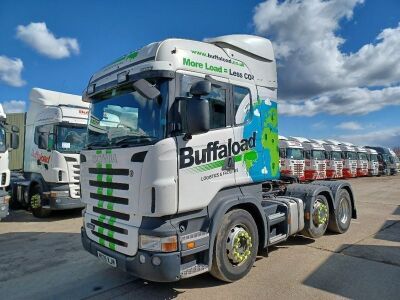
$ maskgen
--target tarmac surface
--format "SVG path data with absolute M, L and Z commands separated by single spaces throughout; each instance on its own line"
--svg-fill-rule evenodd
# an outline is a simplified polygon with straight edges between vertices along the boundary
M 243 280 L 230 284 L 223 283 L 206 274 L 174 283 L 165 284 L 148 282 L 114 269 L 102 263 L 96 258 L 83 250 L 80 239 L 81 215 L 80 210 L 57 212 L 49 219 L 41 220 L 34 218 L 29 212 L 21 210 L 11 212 L 10 216 L 0 222 L 0 299 L 169 299 L 173 298 L 234 299 L 262 298 L 289 299 L 336 299 L 340 298 L 363 299 L 400 299 L 400 175 L 388 177 L 372 178 L 359 178 L 350 180 L 355 193 L 358 213 L 358 220 L 353 220 L 349 231 L 343 235 L 329 234 L 315 241 L 301 236 L 293 237 L 276 247 L 270 247 L 268 257 L 265 252 L 260 254 L 252 270 Z

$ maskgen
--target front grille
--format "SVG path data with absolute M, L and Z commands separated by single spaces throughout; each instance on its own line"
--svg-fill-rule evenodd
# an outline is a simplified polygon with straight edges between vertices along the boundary
M 110 182 L 106 181 L 107 182 L 102 181 L 98 181 L 90 180 L 89 183 L 90 186 L 105 188 L 109 189 L 113 189 L 128 190 L 129 188 L 129 184 L 119 183 Z
M 114 238 L 107 235 L 102 234 L 98 232 L 92 230 L 92 234 L 104 240 L 109 242 L 120 246 L 127 247 L 128 244 L 127 243 Z
M 98 226 L 114 232 L 127 235 L 129 230 L 125 229 L 106 223 L 104 223 L 100 221 L 93 219 L 91 219 L 91 223 L 92 223 Z
M 294 164 L 294 175 L 299 176 L 303 176 L 304 174 L 304 168 L 303 164 Z
M 93 207 L 93 211 L 99 214 L 102 214 L 108 216 L 117 218 L 125 221 L 129 221 L 130 217 L 129 214 L 122 213 L 98 207 L 94 206 L 96 207 Z M 108 208 L 112 208 L 108 205 L 107 206 Z
M 325 171 L 326 169 L 326 165 L 324 164 L 318 164 L 318 171 Z
M 129 201 L 127 198 L 118 197 L 109 195 L 98 194 L 94 193 L 90 193 L 90 197 L 97 200 L 110 202 L 113 203 L 128 205 Z
M 6 183 L 7 175 L 6 173 L 2 173 L 1 178 L 1 184 L 3 187 Z
M 121 175 L 125 176 L 129 175 L 129 170 L 127 169 L 120 169 L 102 168 L 89 168 L 89 173 L 91 174 L 110 175 Z

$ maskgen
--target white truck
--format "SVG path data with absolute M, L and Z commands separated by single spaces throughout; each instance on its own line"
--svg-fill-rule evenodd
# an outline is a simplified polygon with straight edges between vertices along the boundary
M 3 108 L 0 103 L 0 220 L 4 218 L 8 215 L 9 211 L 9 204 L 10 196 L 6 190 L 10 183 L 9 157 L 9 151 L 18 147 L 18 129 L 14 126 L 7 126 L 6 119 L 6 115 Z M 6 136 L 7 132 L 11 133 L 10 134 L 10 138 L 9 145 L 7 145 Z
M 296 141 L 292 141 L 285 137 L 279 135 L 280 164 L 280 173 L 284 175 L 295 176 L 301 181 L 305 181 L 305 176 L 304 172 L 305 168 L 304 151 L 303 147 L 301 143 Z
M 352 178 L 357 177 L 357 163 L 358 157 L 357 153 L 353 144 L 344 142 L 340 142 L 335 140 L 329 139 L 326 140 L 326 142 L 335 145 L 339 146 L 342 152 L 343 164 L 343 177 L 346 178 Z
M 84 204 L 80 200 L 80 160 L 79 153 L 85 143 L 88 115 L 88 103 L 82 102 L 82 98 L 79 96 L 37 88 L 33 88 L 30 93 L 30 104 L 26 116 L 23 168 L 22 173 L 14 177 L 12 184 L 12 201 L 32 210 L 33 215 L 37 217 L 47 217 L 54 210 L 59 210 L 77 208 L 83 208 Z
M 285 240 L 291 235 L 299 233 L 316 238 L 322 236 L 328 228 L 335 232 L 343 233 L 349 228 L 351 219 L 356 217 L 354 194 L 348 182 L 342 181 L 316 181 L 311 184 L 292 184 L 280 181 L 279 164 L 276 63 L 271 42 L 261 37 L 245 35 L 230 35 L 208 39 L 204 42 L 180 39 L 169 39 L 151 44 L 121 57 L 92 76 L 82 99 L 91 103 L 89 117 L 87 146 L 81 151 L 81 199 L 86 205 L 83 215 L 82 242 L 85 249 L 111 266 L 152 281 L 175 281 L 209 271 L 214 276 L 228 283 L 242 278 L 251 270 L 259 250 Z
M 332 179 L 343 178 L 343 165 L 342 152 L 339 146 L 325 141 L 324 140 L 314 139 L 310 139 L 311 142 L 317 143 L 323 146 L 326 152 L 326 175 L 328 179 Z
M 379 168 L 378 153 L 377 151 L 373 149 L 365 148 L 367 150 L 368 160 L 368 175 L 371 176 L 378 176 L 379 174 Z
M 369 172 L 368 161 L 368 153 L 366 148 L 358 146 L 355 146 L 355 149 L 357 153 L 357 177 L 361 177 L 368 176 Z
M 324 148 L 320 143 L 312 142 L 308 139 L 303 137 L 292 137 L 292 136 L 288 138 L 293 141 L 296 141 L 301 143 L 303 147 L 305 156 L 305 180 L 321 180 L 327 178 L 326 172 L 327 168 L 326 159 L 326 152 Z
M 388 148 L 390 155 L 392 163 L 394 167 L 392 173 L 392 175 L 394 175 L 400 172 L 400 162 L 399 157 L 397 157 L 396 153 L 390 148 Z

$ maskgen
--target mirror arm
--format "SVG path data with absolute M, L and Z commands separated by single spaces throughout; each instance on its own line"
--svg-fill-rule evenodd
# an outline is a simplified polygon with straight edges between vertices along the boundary
M 185 133 L 183 137 L 184 142 L 185 141 L 188 141 L 192 139 L 192 134 L 188 133 Z

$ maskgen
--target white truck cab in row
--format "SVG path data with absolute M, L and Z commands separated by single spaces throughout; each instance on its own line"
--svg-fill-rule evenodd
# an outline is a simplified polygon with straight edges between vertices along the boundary
M 305 166 L 304 149 L 301 143 L 297 141 L 293 141 L 283 136 L 279 136 L 280 160 L 281 174 L 292 176 L 296 176 L 301 181 L 305 181 Z
M 4 218 L 8 215 L 9 209 L 9 203 L 10 197 L 6 191 L 10 183 L 9 157 L 9 151 L 18 147 L 18 129 L 14 126 L 7 126 L 6 119 L 6 115 L 3 108 L 0 103 L 0 220 Z M 9 144 L 7 144 L 6 135 L 8 131 L 10 134 L 10 139 Z
M 328 141 L 322 140 L 317 140 L 311 139 L 312 141 L 317 142 L 323 146 L 326 152 L 326 158 L 327 168 L 326 172 L 327 178 L 332 179 L 339 178 L 343 178 L 343 163 L 342 154 L 341 150 L 339 146 Z
M 357 153 L 358 158 L 357 161 L 357 177 L 359 177 L 368 176 L 369 172 L 368 159 L 368 152 L 366 148 L 358 146 L 355 146 L 355 149 Z
M 83 102 L 80 96 L 47 90 L 39 88 L 33 88 L 30 94 L 30 104 L 26 116 L 24 152 L 23 172 L 12 182 L 12 201 L 20 204 L 25 207 L 31 207 L 33 214 L 38 217 L 47 217 L 52 210 L 58 210 L 85 207 L 80 200 L 80 158 L 79 154 L 85 142 L 88 114 L 88 103 Z
M 327 167 L 326 162 L 326 156 L 324 146 L 316 142 L 313 142 L 306 138 L 302 137 L 289 137 L 290 140 L 298 142 L 302 144 L 304 151 L 305 155 L 305 180 L 319 180 L 327 178 L 326 171 Z
M 365 148 L 367 152 L 368 162 L 368 175 L 371 176 L 378 176 L 379 174 L 379 169 L 378 152 L 374 149 Z

